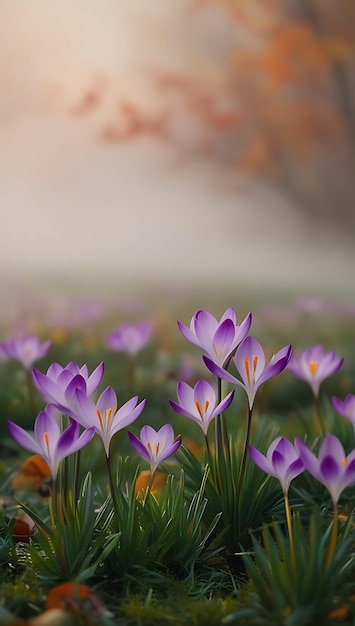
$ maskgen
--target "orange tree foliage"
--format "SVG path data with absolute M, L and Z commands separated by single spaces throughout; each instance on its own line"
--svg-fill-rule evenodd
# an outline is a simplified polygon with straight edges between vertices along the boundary
M 204 125 L 206 139 L 202 144 L 205 149 L 227 158 L 240 174 L 260 174 L 268 180 L 272 179 L 302 207 L 318 216 L 328 219 L 334 214 L 346 223 L 352 220 L 355 195 L 354 184 L 355 124 L 355 4 L 344 0 L 259 0 L 196 0 L 196 8 L 201 11 L 219 8 L 233 25 L 235 36 L 224 61 L 217 64 L 218 71 L 212 78 L 210 74 L 191 77 L 168 75 L 160 77 L 159 87 L 164 90 L 174 90 L 184 94 L 186 106 Z

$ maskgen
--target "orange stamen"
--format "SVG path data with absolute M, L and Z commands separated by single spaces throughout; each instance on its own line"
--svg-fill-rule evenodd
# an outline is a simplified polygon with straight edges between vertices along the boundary
M 202 419 L 202 410 L 201 405 L 199 401 L 196 401 L 195 404 L 198 411 Z
M 347 466 L 348 462 L 347 458 L 343 458 L 341 462 L 344 467 Z
M 205 406 L 204 409 L 206 413 L 207 411 L 209 406 L 209 402 L 207 399 L 205 402 Z
M 311 361 L 309 364 L 309 368 L 312 376 L 314 377 L 316 374 L 318 367 L 318 362 L 316 361 Z
M 253 369 L 254 373 L 255 373 L 257 365 L 258 359 L 258 358 L 255 354 L 253 357 Z
M 101 409 L 96 409 L 97 414 L 99 421 L 101 429 L 102 430 L 104 429 L 103 425 L 102 414 L 100 410 Z
M 244 365 L 248 382 L 249 386 L 250 384 L 250 374 L 249 361 L 248 357 L 245 357 L 244 360 Z
M 44 432 L 43 437 L 44 438 L 47 449 L 49 450 L 49 437 L 47 432 Z

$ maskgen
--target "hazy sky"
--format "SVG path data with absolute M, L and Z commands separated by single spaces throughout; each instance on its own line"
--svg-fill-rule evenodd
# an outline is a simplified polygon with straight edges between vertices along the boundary
M 156 140 L 145 139 L 130 143 L 106 144 L 98 141 L 99 127 L 114 115 L 118 97 L 128 96 L 151 112 L 159 110 L 160 103 L 151 88 L 146 68 L 191 71 L 208 61 L 208 45 L 223 46 L 216 30 L 216 15 L 211 15 L 199 23 L 196 16 L 186 21 L 185 9 L 191 4 L 188 0 L 160 1 L 76 0 L 51 3 L 46 0 L 0 0 L 2 19 L 0 23 L 0 77 L 2 92 L 0 107 L 0 196 L 3 240 L 0 249 L 1 275 L 76 274 L 91 273 L 97 278 L 106 273 L 122 278 L 139 276 L 146 280 L 152 276 L 179 282 L 191 279 L 217 281 L 222 275 L 233 281 L 278 281 L 282 284 L 329 292 L 346 291 L 352 280 L 352 254 L 330 236 L 310 233 L 293 208 L 269 191 L 256 188 L 236 190 L 225 184 L 225 173 L 212 163 L 180 161 L 177 150 Z M 85 120 L 71 115 L 83 92 L 102 81 L 105 96 L 100 112 Z M 178 133 L 187 144 L 193 130 L 182 125 Z

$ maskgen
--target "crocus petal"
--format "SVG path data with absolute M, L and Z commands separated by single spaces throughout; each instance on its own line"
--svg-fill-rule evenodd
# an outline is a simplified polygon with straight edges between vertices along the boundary
M 180 331 L 183 336 L 190 342 L 199 347 L 201 347 L 199 341 L 196 336 L 195 332 L 186 326 L 182 323 L 178 321 L 177 323 Z
M 151 456 L 146 446 L 142 443 L 140 439 L 130 432 L 128 432 L 128 434 L 129 440 L 132 446 L 139 455 L 149 463 L 151 462 Z
M 76 422 L 71 422 L 59 436 L 58 441 L 56 448 L 56 456 L 61 460 L 69 454 L 68 451 L 73 443 L 73 441 L 79 437 L 80 429 L 80 425 Z
M 180 446 L 182 441 L 180 434 L 173 443 L 168 446 L 165 447 L 163 453 L 160 455 L 158 455 L 159 461 L 160 462 L 173 455 L 177 450 Z
M 201 420 L 198 420 L 196 416 L 192 413 L 184 408 L 184 407 L 178 404 L 174 401 L 169 399 L 168 401 L 172 408 L 178 413 L 184 417 L 189 418 L 187 419 L 192 419 L 199 422 Z
M 177 396 L 181 405 L 192 410 L 194 405 L 194 389 L 189 386 L 188 384 L 183 381 L 179 381 L 177 385 Z
M 341 443 L 337 437 L 330 433 L 327 434 L 320 447 L 318 456 L 320 464 L 325 457 L 331 457 L 335 459 L 340 464 L 346 455 L 343 447 Z
M 241 381 L 219 366 L 207 356 L 203 356 L 203 359 L 208 369 L 215 375 L 220 378 L 244 388 L 246 388 Z
M 279 351 L 265 368 L 258 380 L 259 386 L 269 379 L 274 377 L 282 372 L 286 367 L 291 357 L 292 351 L 292 347 L 293 346 L 289 345 Z
M 229 319 L 232 321 L 234 325 L 236 325 L 237 319 L 236 312 L 234 308 L 233 307 L 229 307 L 224 313 L 221 318 L 220 321 L 220 325 L 224 320 Z
M 79 426 L 75 431 L 74 427 L 69 434 L 67 431 L 76 423 L 71 423 L 65 430 L 62 434 L 57 447 L 57 452 L 59 457 L 64 458 L 76 452 L 86 446 L 92 438 L 96 432 L 94 427 L 84 430 L 80 436 L 78 436 L 79 432 Z
M 12 436 L 19 445 L 25 449 L 30 451 L 41 456 L 42 456 L 42 451 L 39 445 L 29 433 L 21 427 L 9 420 L 8 421 L 8 427 L 10 432 Z
M 235 327 L 232 321 L 227 319 L 220 325 L 219 325 L 213 337 L 212 345 L 213 355 L 217 360 L 217 361 L 222 366 L 229 355 L 230 351 L 235 335 Z M 211 352 L 211 347 L 208 351 Z
M 32 374 L 33 382 L 45 401 L 58 402 L 56 401 L 64 402 L 64 393 L 58 393 L 58 387 L 55 382 L 39 371 L 33 367 Z
M 194 316 L 194 320 L 195 332 L 198 339 L 202 348 L 211 354 L 212 342 L 212 338 L 218 327 L 218 323 L 215 317 L 208 312 L 203 310 L 199 310 Z
M 74 399 L 73 410 L 75 414 L 75 418 L 80 424 L 86 428 L 93 426 L 99 427 L 98 416 L 97 417 L 96 407 L 92 400 L 84 393 L 79 389 L 77 389 L 74 395 Z
M 290 481 L 301 473 L 302 473 L 304 469 L 304 465 L 301 459 L 299 458 L 298 458 L 290 464 L 287 470 L 286 475 L 286 479 Z
M 37 358 L 41 358 L 47 354 L 50 348 L 52 343 L 51 340 L 48 340 L 42 344 L 39 348 L 38 350 L 38 354 Z
M 305 442 L 296 436 L 295 441 L 295 446 L 305 467 L 318 481 L 323 483 L 323 479 L 322 474 L 320 470 L 320 464 L 318 460 L 305 443 Z
M 43 410 L 38 415 L 35 422 L 34 428 L 34 432 L 35 438 L 41 446 L 45 435 L 47 434 L 50 442 L 55 442 L 55 446 L 60 436 L 60 430 L 59 426 L 57 422 L 50 414 Z
M 207 401 L 210 406 L 214 407 L 216 402 L 216 396 L 215 392 L 213 388 L 207 381 L 203 380 L 199 380 L 196 384 L 194 388 L 194 402 L 195 406 L 197 401 L 202 405 Z
M 113 388 L 109 386 L 102 392 L 98 399 L 97 404 L 97 408 L 104 412 L 108 409 L 112 409 L 114 412 L 117 408 L 117 396 Z
M 88 395 L 91 395 L 97 389 L 101 382 L 104 374 L 104 362 L 101 362 L 93 371 L 89 377 L 87 377 L 87 382 L 86 380 L 87 387 L 87 391 Z
M 122 406 L 116 414 L 113 419 L 113 425 L 111 431 L 111 435 L 115 434 L 115 433 L 131 424 L 139 417 L 143 410 L 146 403 L 145 399 L 140 402 L 136 407 L 132 409 L 127 407 L 132 407 L 132 399 Z
M 347 465 L 345 469 L 344 477 L 346 481 L 346 485 L 349 486 L 355 484 L 355 458 L 353 458 L 349 463 L 349 456 Z
M 235 392 L 233 389 L 216 407 L 212 413 L 210 417 L 214 417 L 225 411 L 229 407 L 233 400 Z
M 262 470 L 268 474 L 275 476 L 274 469 L 272 464 L 261 452 L 251 445 L 248 445 L 248 451 L 250 456 L 254 463 Z

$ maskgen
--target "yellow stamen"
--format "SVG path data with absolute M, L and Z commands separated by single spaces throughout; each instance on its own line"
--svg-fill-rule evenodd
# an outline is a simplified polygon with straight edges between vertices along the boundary
M 44 432 L 43 437 L 47 448 L 49 451 L 49 437 L 47 432 Z
M 347 458 L 343 458 L 341 462 L 341 463 L 344 467 L 347 466 L 348 462 Z
M 245 357 L 244 360 L 244 365 L 248 382 L 249 386 L 250 384 L 250 374 L 249 361 L 248 357 Z
M 318 362 L 316 361 L 310 361 L 309 366 L 310 372 L 313 377 L 315 376 L 318 368 Z

